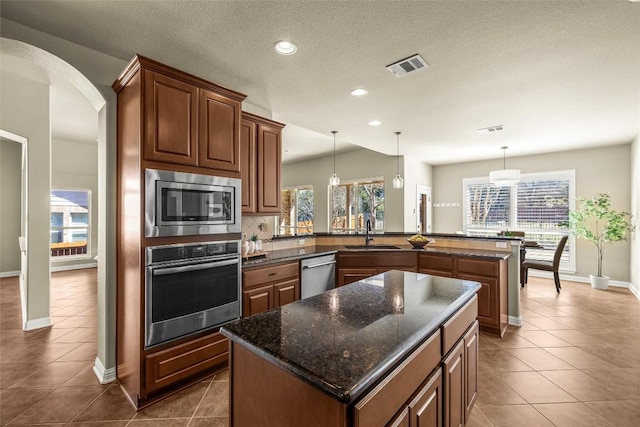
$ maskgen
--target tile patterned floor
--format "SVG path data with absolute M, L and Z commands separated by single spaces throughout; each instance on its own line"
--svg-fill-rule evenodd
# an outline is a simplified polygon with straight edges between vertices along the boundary
M 502 339 L 481 333 L 479 357 L 479 397 L 468 426 L 640 426 L 640 303 L 627 289 L 611 288 L 607 292 L 592 290 L 588 285 L 563 281 L 562 294 L 557 295 L 551 280 L 531 278 L 528 287 L 520 291 L 525 323 L 521 328 L 510 327 Z M 0 279 L 0 425 L 97 426 L 228 426 L 228 372 L 219 374 L 136 413 L 117 384 L 100 385 L 92 371 L 96 350 L 96 271 L 90 269 L 52 274 L 51 302 L 52 327 L 30 332 L 22 332 L 17 278 Z

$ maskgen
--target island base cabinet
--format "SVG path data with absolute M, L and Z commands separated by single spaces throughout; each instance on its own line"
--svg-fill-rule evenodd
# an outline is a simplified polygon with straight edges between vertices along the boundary
M 423 388 L 409 405 L 409 422 L 408 426 L 413 427 L 431 427 L 442 426 L 443 418 L 443 404 L 442 369 L 438 369 L 432 376 Z

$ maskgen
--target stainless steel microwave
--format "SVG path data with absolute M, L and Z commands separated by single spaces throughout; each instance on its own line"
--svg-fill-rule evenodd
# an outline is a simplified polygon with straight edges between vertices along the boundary
M 145 169 L 145 237 L 196 235 L 205 235 L 241 232 L 241 183 L 240 179 L 153 169 Z

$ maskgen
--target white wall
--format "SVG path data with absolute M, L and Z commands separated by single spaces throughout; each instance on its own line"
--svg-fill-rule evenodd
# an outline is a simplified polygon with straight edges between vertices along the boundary
M 640 297 L 640 135 L 631 143 L 631 178 L 630 182 L 631 192 L 631 212 L 633 216 L 634 223 L 636 227 L 635 232 L 631 233 L 630 246 L 630 281 L 634 292 L 639 299 Z
M 27 219 L 30 225 L 27 240 L 27 251 L 28 267 L 26 276 L 29 284 L 28 292 L 26 292 L 26 311 L 27 319 L 23 319 L 23 323 L 44 325 L 49 323 L 49 280 L 50 274 L 49 263 L 50 251 L 49 247 L 50 159 L 49 86 L 20 76 L 2 71 L 0 75 L 0 85 L 2 89 L 0 100 L 0 128 L 26 138 L 28 142 L 28 159 L 27 168 L 29 172 L 27 187 L 28 197 L 27 201 L 28 209 Z
M 18 243 L 21 227 L 21 174 L 22 144 L 10 140 L 0 139 L 0 275 L 6 273 L 15 275 L 20 269 L 20 253 Z
M 614 209 L 630 211 L 631 201 L 631 144 L 568 151 L 537 155 L 507 158 L 507 167 L 519 169 L 524 173 L 576 169 L 576 197 L 590 197 L 599 192 L 612 192 Z M 462 178 L 487 176 L 491 170 L 502 168 L 502 159 L 437 166 L 433 167 L 433 203 L 443 203 L 450 202 L 459 203 L 461 207 L 445 208 L 434 208 L 434 233 L 448 233 L 463 229 L 462 208 L 463 199 Z M 610 276 L 612 280 L 628 282 L 630 278 L 630 242 L 620 242 L 607 246 L 603 264 L 603 274 Z M 581 239 L 577 239 L 577 268 L 576 275 L 584 277 L 595 272 L 596 267 L 596 253 L 593 245 Z
M 94 263 L 93 258 L 97 255 L 98 247 L 98 148 L 96 141 L 78 142 L 53 139 L 52 143 L 51 178 L 53 189 L 85 189 L 91 191 L 91 237 L 90 251 L 87 255 L 89 259 L 69 260 L 62 260 L 52 259 L 52 268 L 82 264 L 83 265 Z

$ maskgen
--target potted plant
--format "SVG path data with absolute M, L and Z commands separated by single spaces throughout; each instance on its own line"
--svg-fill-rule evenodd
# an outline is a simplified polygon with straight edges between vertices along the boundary
M 631 222 L 631 213 L 622 211 L 617 211 L 611 208 L 611 195 L 607 193 L 597 193 L 592 199 L 577 198 L 581 205 L 579 209 L 569 212 L 569 229 L 571 233 L 594 244 L 597 250 L 597 276 L 590 275 L 591 284 L 594 289 L 608 289 L 609 277 L 602 275 L 602 266 L 605 244 L 626 240 L 634 227 Z

